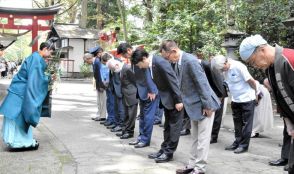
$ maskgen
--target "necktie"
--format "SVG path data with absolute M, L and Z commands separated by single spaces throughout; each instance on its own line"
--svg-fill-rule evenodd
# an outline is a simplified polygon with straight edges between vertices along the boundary
M 172 66 L 177 76 L 179 76 L 179 67 L 178 62 L 174 63 L 173 62 Z

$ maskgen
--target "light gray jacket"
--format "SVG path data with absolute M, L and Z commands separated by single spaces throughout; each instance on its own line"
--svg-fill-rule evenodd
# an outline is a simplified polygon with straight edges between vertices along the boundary
M 182 94 L 183 103 L 186 111 L 191 120 L 201 120 L 205 118 L 202 112 L 203 109 L 208 109 L 217 110 L 220 106 L 220 102 L 218 98 L 210 86 L 204 71 L 200 63 L 195 56 L 184 52 L 179 67 L 179 75 L 180 87 Z

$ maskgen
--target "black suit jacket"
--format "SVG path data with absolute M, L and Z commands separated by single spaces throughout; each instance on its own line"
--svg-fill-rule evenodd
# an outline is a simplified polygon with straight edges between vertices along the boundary
M 161 105 L 162 105 L 167 109 L 172 110 L 170 109 L 175 109 L 175 104 L 178 103 L 182 103 L 181 93 L 178 80 L 174 70 L 169 62 L 163 58 L 159 56 L 154 55 L 152 59 L 152 71 L 154 83 L 156 84 L 159 92 L 160 100 Z
M 126 105 L 127 106 L 131 106 L 138 103 L 138 100 L 136 96 L 137 92 L 137 89 L 135 79 L 135 74 L 133 73 L 130 65 L 124 64 L 120 73 L 121 83 L 121 89 L 123 97 L 123 100 Z
M 205 60 L 201 60 L 201 64 L 204 70 L 207 77 L 209 83 L 211 87 L 215 93 L 219 98 L 226 97 L 228 96 L 227 93 L 224 83 L 224 79 L 221 72 L 215 69 L 212 69 L 211 66 L 210 62 L 209 62 Z
M 120 77 L 120 73 L 118 73 L 111 71 L 110 74 L 110 78 L 109 82 L 110 80 L 109 86 L 115 96 L 119 98 L 122 98 L 121 83 Z M 114 59 L 121 61 L 120 59 L 116 58 Z

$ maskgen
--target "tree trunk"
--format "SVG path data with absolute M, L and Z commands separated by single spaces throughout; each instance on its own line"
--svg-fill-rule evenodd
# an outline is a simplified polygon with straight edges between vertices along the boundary
M 82 4 L 80 5 L 82 5 L 81 12 L 80 27 L 82 28 L 86 28 L 87 22 L 87 8 L 88 0 L 82 0 Z
M 117 4 L 120 12 L 123 26 L 123 31 L 124 39 L 127 43 L 127 35 L 126 20 L 125 11 L 124 0 L 122 0 L 122 3 L 121 0 L 117 0 Z
M 143 2 L 146 8 L 146 18 L 148 22 L 152 22 L 153 21 L 152 6 L 152 0 L 144 0 Z
M 101 0 L 96 0 L 97 6 L 96 5 L 97 9 L 97 29 L 102 30 L 103 28 L 103 18 L 101 6 L 103 6 L 101 4 Z

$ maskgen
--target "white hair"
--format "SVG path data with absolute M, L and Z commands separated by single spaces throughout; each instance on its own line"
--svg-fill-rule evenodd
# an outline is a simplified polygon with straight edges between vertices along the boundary
M 106 65 L 110 70 L 115 71 L 115 65 L 119 65 L 118 69 L 119 68 L 120 71 L 123 65 L 123 62 L 120 61 L 113 58 L 111 59 L 109 59 L 106 64 Z
M 227 63 L 227 58 L 225 56 L 221 55 L 218 55 L 214 57 L 211 59 L 211 67 L 216 69 L 220 70 L 224 68 L 226 61 Z
M 84 54 L 83 59 L 86 60 L 94 58 L 93 57 L 93 55 L 89 53 L 85 53 L 87 54 Z

